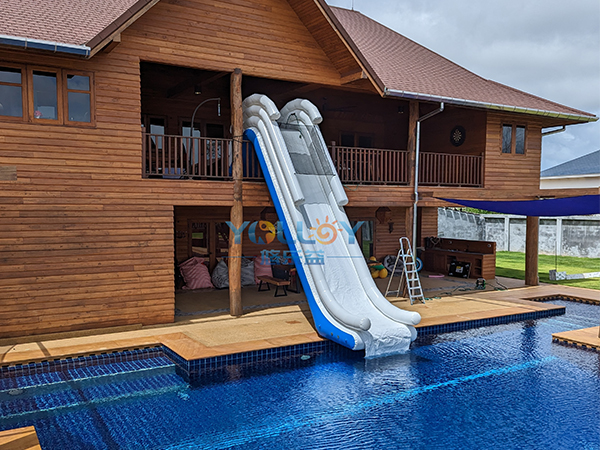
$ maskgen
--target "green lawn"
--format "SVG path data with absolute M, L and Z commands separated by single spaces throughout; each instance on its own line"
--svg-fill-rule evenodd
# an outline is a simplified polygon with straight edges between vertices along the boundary
M 596 272 L 600 271 L 600 258 L 585 258 L 562 256 L 558 256 L 556 265 L 554 255 L 539 255 L 538 269 L 540 282 L 586 288 L 595 289 L 600 290 L 600 278 L 595 278 L 575 280 L 555 281 L 549 281 L 549 270 L 555 269 L 555 264 L 558 271 L 566 271 L 568 275 L 579 273 Z M 496 253 L 496 275 L 510 278 L 514 278 L 523 280 L 525 277 L 525 254 L 518 252 L 503 252 Z

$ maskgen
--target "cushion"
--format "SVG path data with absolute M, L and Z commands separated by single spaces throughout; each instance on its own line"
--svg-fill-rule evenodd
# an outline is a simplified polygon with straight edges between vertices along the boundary
M 212 276 L 212 282 L 216 288 L 220 289 L 229 288 L 228 267 L 223 259 L 217 265 L 213 271 Z
M 260 280 L 258 280 L 257 276 L 273 276 L 271 262 L 267 259 L 263 265 L 263 260 L 262 256 L 259 256 L 254 259 L 254 276 L 255 284 L 259 284 Z
M 246 258 L 242 258 L 241 263 L 241 286 L 245 286 L 257 284 L 255 282 L 255 275 L 254 264 L 252 260 Z
M 180 271 L 185 282 L 183 289 L 191 289 L 214 288 L 208 269 L 203 263 L 205 259 L 198 257 L 192 257 L 179 265 Z

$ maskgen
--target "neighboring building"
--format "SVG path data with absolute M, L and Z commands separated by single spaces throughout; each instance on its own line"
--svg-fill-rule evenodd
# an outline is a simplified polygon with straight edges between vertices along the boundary
M 540 189 L 558 189 L 589 188 L 600 188 L 600 150 L 596 151 L 566 162 L 545 170 L 541 172 L 540 181 Z
M 45 2 L 0 0 L 0 317 L 0 337 L 133 324 L 172 323 L 175 309 L 174 264 L 196 254 L 204 255 L 212 266 L 234 248 L 224 224 L 230 218 L 236 183 L 230 170 L 231 159 L 244 158 L 242 192 L 235 195 L 235 202 L 243 202 L 243 220 L 276 220 L 266 186 L 247 143 L 239 150 L 240 133 L 233 118 L 241 113 L 239 89 L 244 97 L 257 92 L 269 95 L 280 107 L 297 96 L 309 99 L 323 112 L 322 130 L 349 198 L 348 217 L 371 223 L 362 246 L 378 257 L 397 252 L 398 238 L 411 234 L 417 119 L 445 104 L 443 112 L 421 123 L 418 238 L 437 235 L 437 197 L 472 199 L 534 199 L 538 197 L 542 133 L 544 128 L 596 121 L 596 116 L 537 97 L 480 77 L 357 12 L 330 7 L 322 0 L 119 0 Z M 244 237 L 242 254 L 255 256 L 261 248 Z M 220 98 L 220 115 L 215 100 L 205 103 L 192 121 L 193 111 L 204 99 Z

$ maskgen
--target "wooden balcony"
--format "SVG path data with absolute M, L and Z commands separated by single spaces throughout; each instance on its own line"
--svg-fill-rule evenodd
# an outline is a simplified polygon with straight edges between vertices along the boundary
M 222 139 L 143 133 L 142 175 L 144 178 L 226 180 L 232 179 L 231 171 L 232 139 Z M 242 148 L 244 172 L 244 180 L 264 180 L 260 166 L 250 142 L 244 142 Z
M 147 178 L 215 180 L 231 180 L 232 140 L 143 133 L 142 177 Z M 403 150 L 377 149 L 352 147 L 330 146 L 329 148 L 335 168 L 342 182 L 348 184 L 381 185 L 408 185 L 408 152 Z M 420 156 L 419 174 L 419 185 L 432 186 L 483 187 L 483 156 L 458 155 L 422 152 Z M 243 167 L 243 179 L 249 181 L 264 181 L 263 173 L 251 143 L 244 140 L 242 149 Z
M 355 184 L 385 184 L 406 185 L 408 182 L 408 152 L 401 150 L 377 149 L 352 147 L 330 146 L 329 149 L 335 167 L 342 183 Z
M 483 187 L 483 156 L 446 154 L 444 153 L 434 153 L 425 152 L 420 153 L 419 164 L 419 185 L 436 186 L 475 187 Z

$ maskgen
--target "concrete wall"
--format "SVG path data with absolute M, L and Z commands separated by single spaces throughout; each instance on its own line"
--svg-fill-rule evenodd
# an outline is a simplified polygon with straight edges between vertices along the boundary
M 473 214 L 447 208 L 438 208 L 438 233 L 439 237 L 462 239 L 496 241 L 497 251 L 512 251 L 525 252 L 526 221 L 524 216 L 491 214 L 487 215 Z M 549 217 L 540 217 L 539 248 L 541 254 L 559 255 L 583 257 L 600 257 L 600 214 L 595 216 Z

